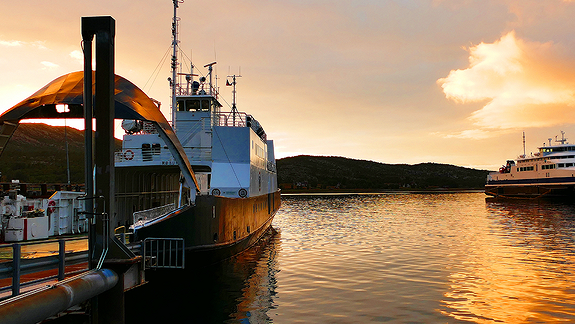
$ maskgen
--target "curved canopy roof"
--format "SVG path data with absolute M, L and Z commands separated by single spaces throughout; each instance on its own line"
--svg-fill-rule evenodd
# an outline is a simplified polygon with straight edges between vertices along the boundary
M 29 97 L 0 115 L 0 136 L 9 138 L 15 130 L 14 124 L 18 124 L 21 119 L 84 118 L 83 109 L 83 70 L 64 75 L 52 81 Z M 140 89 L 125 78 L 115 75 L 115 119 L 128 119 L 145 120 L 153 122 L 159 134 L 166 143 L 177 161 L 184 176 L 190 185 L 194 184 L 198 190 L 197 183 L 190 164 L 180 142 L 168 122 L 153 101 Z M 58 112 L 55 105 L 68 104 L 68 112 Z M 0 155 L 3 149 L 4 145 L 0 145 Z M 93 90 L 95 87 L 95 81 L 93 81 Z

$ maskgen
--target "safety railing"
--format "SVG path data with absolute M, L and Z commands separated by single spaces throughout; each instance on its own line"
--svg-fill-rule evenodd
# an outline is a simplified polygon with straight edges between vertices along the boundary
M 55 279 L 59 281 L 63 280 L 67 276 L 87 271 L 87 267 L 66 272 L 66 265 L 80 264 L 88 261 L 88 252 L 82 249 L 76 252 L 66 253 L 66 242 L 77 241 L 82 240 L 86 241 L 85 237 L 81 238 L 65 239 L 7 244 L 0 245 L 0 254 L 1 258 L 10 261 L 0 262 L 0 279 L 12 278 L 11 285 L 0 287 L 0 294 L 8 290 L 12 290 L 12 297 L 20 294 L 22 288 L 28 286 Z M 47 251 L 41 252 L 36 251 L 32 253 L 22 251 L 23 246 L 37 245 L 42 244 L 46 246 L 49 244 L 53 244 L 58 243 L 58 251 L 56 255 L 49 247 Z M 22 282 L 22 275 L 29 274 L 38 273 L 39 278 Z M 56 267 L 58 274 L 50 275 Z M 45 276 L 39 272 L 47 271 Z
M 217 126 L 240 127 L 245 127 L 246 125 L 247 117 L 248 115 L 244 112 L 220 112 L 218 115 L 219 123 Z
M 146 269 L 184 269 L 185 265 L 185 247 L 183 238 L 146 238 L 143 242 L 143 261 L 144 259 Z
M 135 212 L 133 214 L 133 222 L 134 226 L 140 226 L 148 222 L 166 214 L 176 209 L 175 203 L 165 205 L 141 211 Z

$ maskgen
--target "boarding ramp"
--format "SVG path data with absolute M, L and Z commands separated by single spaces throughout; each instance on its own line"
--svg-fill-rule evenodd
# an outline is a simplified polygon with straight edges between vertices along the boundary
M 165 205 L 141 211 L 135 212 L 133 214 L 133 223 L 132 228 L 143 225 L 148 222 L 167 214 L 173 211 L 177 208 L 176 207 L 175 203 Z

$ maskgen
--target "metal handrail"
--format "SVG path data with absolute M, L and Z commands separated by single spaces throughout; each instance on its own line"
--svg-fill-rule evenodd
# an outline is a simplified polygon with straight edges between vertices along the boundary
M 53 240 L 7 244 L 0 245 L 0 247 L 12 246 L 12 285 L 0 288 L 1 291 L 12 289 L 12 296 L 16 296 L 19 295 L 22 286 L 28 286 L 40 282 L 56 278 L 60 281 L 64 280 L 65 276 L 66 252 L 65 247 L 66 241 L 85 239 L 85 238 L 73 238 Z M 22 260 L 21 255 L 21 245 L 28 245 L 52 243 L 57 242 L 59 243 L 58 256 L 58 273 L 59 274 L 26 282 L 22 284 L 21 282 L 21 272 L 24 268 L 21 263 Z M 55 264 L 55 261 L 47 261 L 43 260 L 35 264 L 30 264 L 25 268 L 32 268 Z M 82 253 L 86 255 L 82 257 L 87 260 L 87 253 Z M 81 270 L 73 272 L 75 273 L 84 271 L 86 270 Z
M 144 265 L 146 269 L 153 268 L 161 268 L 184 269 L 185 265 L 185 246 L 183 238 L 146 238 L 142 243 L 143 259 Z

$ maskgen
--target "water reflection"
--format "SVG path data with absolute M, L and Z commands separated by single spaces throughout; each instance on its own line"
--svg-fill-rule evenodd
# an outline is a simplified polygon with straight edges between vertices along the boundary
M 454 266 L 449 277 L 450 289 L 444 294 L 445 314 L 456 319 L 478 322 L 499 322 L 512 323 L 574 321 L 575 313 L 572 302 L 575 298 L 575 285 L 572 277 L 575 270 L 575 260 L 573 247 L 574 233 L 575 206 L 561 203 L 529 201 L 509 201 L 487 200 L 486 205 L 485 222 L 478 222 L 468 225 L 480 227 L 478 231 L 471 231 L 475 235 L 469 241 L 468 252 L 459 265 Z
M 480 323 L 575 322 L 575 285 L 572 281 L 575 270 L 575 205 L 522 201 L 486 201 L 484 193 L 443 193 L 439 194 L 392 194 L 317 196 L 282 196 L 282 207 L 274 219 L 274 227 L 280 232 L 242 255 L 214 267 L 169 272 L 170 282 L 156 281 L 128 293 L 127 321 L 133 323 L 344 323 L 390 322 L 449 323 L 473 322 Z
M 147 272 L 149 283 L 126 294 L 126 323 L 265 323 L 271 321 L 267 313 L 274 308 L 277 283 L 275 277 L 279 271 L 277 255 L 280 250 L 280 233 L 272 229 L 262 241 L 243 253 L 231 259 L 215 265 L 193 269 L 157 271 L 153 273 Z

